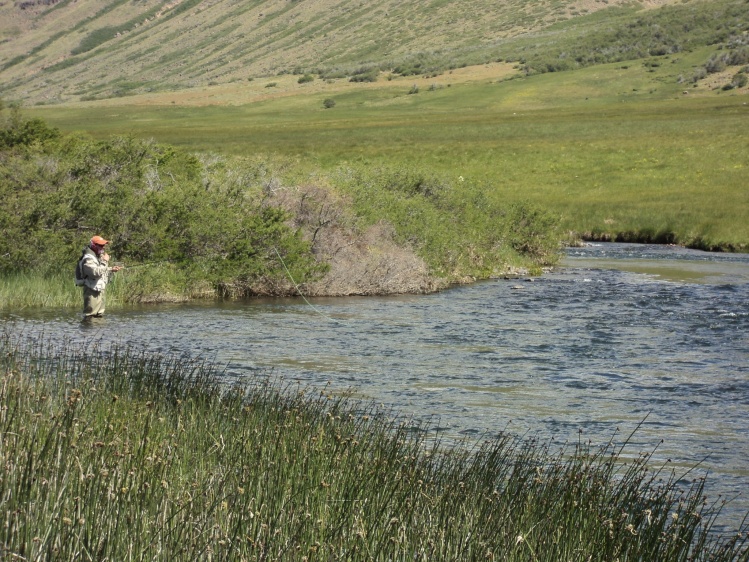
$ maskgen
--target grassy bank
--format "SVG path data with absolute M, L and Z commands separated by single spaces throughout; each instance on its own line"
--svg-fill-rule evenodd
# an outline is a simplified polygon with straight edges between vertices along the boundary
M 749 181 L 749 157 L 746 150 L 749 108 L 746 88 L 725 92 L 710 84 L 710 77 L 695 84 L 688 80 L 712 56 L 709 48 L 691 52 L 527 77 L 512 73 L 504 63 L 474 68 L 473 79 L 467 69 L 434 77 L 395 78 L 360 87 L 341 81 L 303 88 L 293 76 L 279 77 L 276 88 L 236 84 L 86 104 L 39 108 L 32 111 L 66 130 L 83 129 L 102 136 L 115 132 L 149 136 L 199 151 L 216 150 L 229 154 L 274 154 L 295 159 L 301 171 L 334 174 L 342 168 L 366 173 L 380 168 L 421 170 L 457 182 L 460 178 L 489 197 L 509 203 L 529 202 L 560 217 L 563 229 L 594 238 L 674 242 L 707 249 L 744 250 L 749 246 L 749 201 L 744 187 Z M 325 109 L 326 99 L 336 101 L 333 107 Z
M 105 293 L 105 302 L 108 309 L 119 307 L 127 303 L 182 302 L 192 299 L 205 298 L 217 298 L 219 294 L 216 289 L 206 282 L 202 282 L 174 264 L 164 263 L 158 263 L 142 267 L 126 268 L 112 276 Z M 0 276 L 0 310 L 13 311 L 29 308 L 82 308 L 82 290 L 71 281 L 69 272 L 57 273 L 29 272 L 10 273 Z
M 56 346 L 9 336 L 7 332 L 0 339 L 1 514 L 0 543 L 4 555 L 27 559 L 280 560 L 639 560 L 748 560 L 746 530 L 721 538 L 710 532 L 718 507 L 703 499 L 704 479 L 690 480 L 650 466 L 646 453 L 625 464 L 620 457 L 625 445 L 610 443 L 598 449 L 583 443 L 567 451 L 554 451 L 544 444 L 501 435 L 470 449 L 444 447 L 429 440 L 422 427 L 386 415 L 367 405 L 270 381 L 260 373 L 229 388 L 220 383 L 220 372 L 208 364 L 114 348 Z
M 0 309 L 17 309 L 43 307 L 59 307 L 82 306 L 81 289 L 76 287 L 70 280 L 68 276 L 59 275 L 51 276 L 42 276 L 29 273 L 13 273 L 0 277 Z
M 130 137 L 110 137 L 101 141 L 79 134 L 63 135 L 40 119 L 28 119 L 12 108 L 0 123 L 0 219 L 4 235 L 0 240 L 0 308 L 70 305 L 74 265 L 91 236 L 101 234 L 113 242 L 106 248 L 115 261 L 126 263 L 125 271 L 115 275 L 109 293 L 110 303 L 171 301 L 202 297 L 235 298 L 262 295 L 283 296 L 298 294 L 321 296 L 431 292 L 452 283 L 503 274 L 515 266 L 535 271 L 558 260 L 559 240 L 558 219 L 529 204 L 510 204 L 455 179 L 413 168 L 343 169 L 328 174 L 286 156 L 248 157 L 190 153 L 176 147 Z

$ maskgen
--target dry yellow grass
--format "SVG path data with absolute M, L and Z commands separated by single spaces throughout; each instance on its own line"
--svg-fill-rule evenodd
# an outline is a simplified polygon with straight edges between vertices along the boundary
M 345 91 L 382 88 L 391 85 L 402 85 L 408 87 L 414 84 L 424 89 L 434 83 L 444 86 L 483 81 L 487 82 L 499 80 L 518 73 L 513 64 L 505 63 L 493 63 L 489 64 L 470 66 L 450 71 L 436 78 L 426 78 L 422 76 L 404 77 L 396 76 L 389 80 L 385 78 L 388 74 L 382 73 L 378 82 L 351 82 L 345 78 L 327 81 L 317 79 L 312 82 L 298 84 L 299 76 L 287 75 L 199 87 L 172 92 L 160 92 L 85 102 L 75 102 L 75 106 L 83 104 L 99 107 L 176 105 L 192 107 L 238 105 L 271 99 L 302 94 L 340 93 Z M 268 87 L 268 83 L 276 83 L 274 87 Z

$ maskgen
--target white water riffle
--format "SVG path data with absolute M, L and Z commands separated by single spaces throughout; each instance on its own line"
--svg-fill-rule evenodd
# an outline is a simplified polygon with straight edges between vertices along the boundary
M 149 306 L 110 311 L 106 320 L 87 329 L 80 326 L 77 310 L 42 311 L 8 315 L 3 319 L 28 336 L 77 341 L 119 342 L 139 349 L 204 357 L 226 367 L 226 377 L 270 375 L 337 392 L 347 390 L 405 416 L 426 420 L 443 440 L 473 439 L 506 431 L 560 442 L 624 440 L 642 422 L 627 450 L 631 455 L 655 450 L 655 464 L 669 460 L 678 473 L 700 464 L 690 477 L 708 474 L 707 499 L 733 498 L 720 520 L 727 529 L 736 529 L 749 504 L 749 255 L 713 254 L 673 247 L 618 244 L 600 244 L 569 250 L 561 268 L 540 278 L 490 281 L 454 288 L 434 295 L 322 299 L 267 299 L 242 302 Z

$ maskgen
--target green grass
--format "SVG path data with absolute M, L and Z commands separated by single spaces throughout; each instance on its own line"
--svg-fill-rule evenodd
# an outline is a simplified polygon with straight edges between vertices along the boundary
M 56 308 L 77 307 L 82 309 L 82 289 L 75 286 L 72 275 L 41 275 L 35 271 L 0 275 L 0 310 L 10 311 L 28 308 Z M 148 300 L 147 276 L 138 276 L 138 281 L 133 282 L 132 275 L 125 275 L 114 276 L 105 293 L 107 308 L 116 308 L 126 302 L 136 302 L 140 300 L 133 292 L 137 291 L 144 294 L 144 300 Z M 162 286 L 159 290 L 161 294 L 167 293 L 168 289 Z M 151 296 L 151 300 L 156 300 L 155 296 Z
M 29 272 L 25 273 L 6 274 L 0 277 L 0 310 L 46 307 L 66 307 L 78 305 L 82 306 L 81 288 L 75 287 L 72 277 L 68 278 L 62 275 L 54 276 L 42 276 Z
M 705 478 L 671 473 L 667 467 L 649 467 L 649 455 L 626 451 L 626 438 L 598 447 L 581 442 L 567 450 L 554 450 L 547 444 L 503 434 L 478 444 L 449 447 L 431 440 L 425 427 L 358 402 L 272 380 L 259 373 L 226 388 L 219 370 L 206 363 L 89 344 L 84 348 L 10 336 L 7 331 L 0 335 L 0 518 L 0 541 L 3 557 L 23 559 L 278 560 L 486 560 L 531 561 L 691 560 L 744 561 L 749 557 L 744 529 L 723 538 L 712 529 L 722 504 L 704 500 Z
M 112 276 L 104 294 L 107 311 L 129 303 L 179 302 L 195 298 L 216 298 L 216 291 L 206 280 L 194 280 L 185 269 L 175 264 L 165 263 L 158 263 L 149 266 L 128 268 Z M 28 308 L 83 308 L 82 288 L 74 285 L 73 274 L 44 274 L 34 271 L 6 274 L 0 275 L 0 310 L 11 311 Z
M 611 64 L 564 73 L 551 73 L 506 81 L 486 79 L 476 83 L 452 83 L 449 73 L 430 80 L 441 88 L 422 86 L 418 95 L 407 95 L 412 83 L 408 79 L 381 83 L 375 88 L 342 88 L 334 84 L 316 94 L 287 95 L 234 106 L 180 107 L 161 106 L 134 105 L 38 108 L 32 112 L 67 130 L 84 129 L 102 137 L 116 132 L 148 137 L 198 150 L 240 154 L 278 154 L 298 159 L 300 168 L 332 171 L 342 166 L 365 169 L 389 166 L 427 170 L 450 179 L 464 178 L 506 202 L 531 201 L 561 216 L 565 229 L 594 236 L 669 240 L 705 248 L 746 249 L 749 242 L 749 194 L 744 188 L 749 182 L 749 154 L 746 150 L 749 113 L 746 95 L 691 89 L 687 96 L 676 80 L 707 60 L 709 49 L 673 57 L 658 57 L 659 67 L 646 66 L 643 61 Z M 337 102 L 334 109 L 324 109 L 323 101 L 329 98 Z

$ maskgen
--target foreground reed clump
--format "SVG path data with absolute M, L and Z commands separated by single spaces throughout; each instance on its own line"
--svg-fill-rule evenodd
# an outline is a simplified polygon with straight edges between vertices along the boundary
M 6 333 L 0 336 L 0 543 L 2 558 L 32 560 L 491 560 L 658 560 L 748 560 L 746 528 L 726 538 L 712 531 L 718 508 L 704 501 L 702 478 L 684 485 L 674 475 L 648 468 L 648 454 L 626 463 L 612 442 L 598 449 L 580 443 L 573 451 L 552 452 L 547 444 L 502 435 L 473 449 L 444 447 L 426 438 L 423 428 L 391 419 L 373 408 L 346 399 L 280 386 L 261 376 L 228 387 L 217 369 L 205 363 L 114 348 L 105 349 L 30 341 Z

